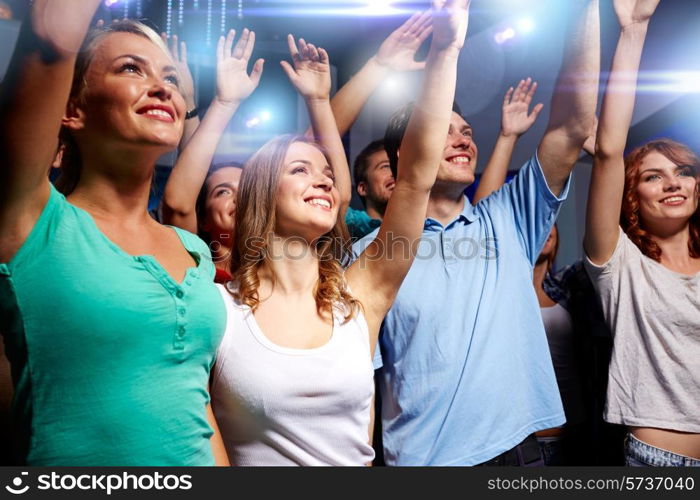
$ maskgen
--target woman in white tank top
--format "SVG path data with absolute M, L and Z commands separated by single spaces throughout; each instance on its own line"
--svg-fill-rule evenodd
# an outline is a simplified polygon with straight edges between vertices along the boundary
M 240 465 L 363 465 L 372 461 L 374 453 L 368 443 L 373 391 L 372 357 L 382 321 L 412 263 L 413 255 L 395 242 L 419 242 L 430 192 L 440 165 L 455 92 L 457 56 L 466 35 L 469 1 L 460 0 L 438 7 L 423 87 L 403 142 L 396 184 L 376 239 L 345 272 L 342 265 L 350 259 L 350 244 L 343 218 L 351 196 L 349 170 L 329 102 L 330 74 L 326 51 L 300 40 L 298 48 L 290 34 L 289 43 L 294 66 L 283 61 L 283 69 L 306 102 L 318 145 L 304 138 L 287 136 L 271 140 L 247 163 L 239 187 L 232 259 L 233 280 L 222 293 L 228 308 L 228 327 L 218 353 L 212 384 L 213 407 L 232 463 Z M 394 242 L 393 253 L 386 252 L 387 242 Z
M 700 326 L 700 160 L 687 147 L 666 139 L 653 141 L 623 157 L 635 102 L 633 91 L 649 21 L 660 0 L 615 0 L 615 8 L 622 28 L 601 113 L 589 198 L 585 242 L 587 271 L 599 294 L 606 319 L 614 335 L 614 347 L 610 366 L 605 415 L 607 421 L 626 425 L 629 431 L 626 449 L 627 465 L 700 466 Z

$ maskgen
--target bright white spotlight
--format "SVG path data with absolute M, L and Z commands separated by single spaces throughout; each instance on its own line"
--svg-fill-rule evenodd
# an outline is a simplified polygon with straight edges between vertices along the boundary
M 388 78 L 384 82 L 383 86 L 384 90 L 388 91 L 393 92 L 399 89 L 401 85 L 400 78 L 396 76 L 392 76 Z
M 499 44 L 503 44 L 509 40 L 513 39 L 516 34 L 515 30 L 511 27 L 509 27 L 502 31 L 497 33 L 494 37 L 495 41 Z
M 117 3 L 118 3 L 119 0 L 105 0 L 105 4 L 108 8 L 109 7 Z
M 268 110 L 264 110 L 259 113 L 259 117 L 262 122 L 266 122 L 270 120 L 271 118 L 271 114 Z
M 535 26 L 534 22 L 531 18 L 528 17 L 520 19 L 517 23 L 517 27 L 520 34 L 526 34 L 530 33 L 534 30 Z
M 387 15 L 395 12 L 392 6 L 393 0 L 367 0 L 366 2 L 367 6 L 363 9 L 367 14 L 372 15 Z
M 259 117 L 255 116 L 255 117 L 248 119 L 245 124 L 247 128 L 254 128 L 260 125 L 261 121 Z

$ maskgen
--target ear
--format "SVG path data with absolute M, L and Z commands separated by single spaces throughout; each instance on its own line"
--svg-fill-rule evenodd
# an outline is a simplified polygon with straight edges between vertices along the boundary
M 357 185 L 356 190 L 359 196 L 364 197 L 366 197 L 368 192 L 367 187 L 367 183 L 363 181 Z
M 74 131 L 81 130 L 85 125 L 85 113 L 78 105 L 75 99 L 70 99 L 68 103 L 63 117 L 62 118 L 62 126 Z

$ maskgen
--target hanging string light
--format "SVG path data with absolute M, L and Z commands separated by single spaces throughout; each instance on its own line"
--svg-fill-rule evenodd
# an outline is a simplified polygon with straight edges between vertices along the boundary
M 242 19 L 243 17 L 243 0 L 238 0 L 237 15 L 238 19 Z
M 221 0 L 221 26 L 220 33 L 224 35 L 226 28 L 226 0 Z
M 179 0 L 178 11 L 178 24 L 179 26 L 183 26 L 184 22 L 184 0 Z
M 124 7 L 123 18 L 126 19 L 129 17 L 129 2 L 128 0 L 124 0 Z
M 166 17 L 166 34 L 169 38 L 172 34 L 172 0 L 168 0 L 167 2 Z
M 141 19 L 143 17 L 142 0 L 137 0 L 136 7 L 136 15 L 137 19 Z
M 206 45 L 211 47 L 211 32 L 212 18 L 213 0 L 208 0 L 207 9 L 207 17 L 206 40 Z

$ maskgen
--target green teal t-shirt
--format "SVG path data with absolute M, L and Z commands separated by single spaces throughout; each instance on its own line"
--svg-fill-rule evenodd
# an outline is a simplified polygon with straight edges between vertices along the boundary
M 345 217 L 345 221 L 352 239 L 355 240 L 362 238 L 373 231 L 381 225 L 381 220 L 371 218 L 366 211 L 353 209 L 352 207 L 348 207 Z
M 214 268 L 208 247 L 195 235 L 176 229 L 177 234 L 198 265 L 188 270 L 182 283 L 175 282 L 152 256 L 130 256 L 99 231 L 90 214 L 74 206 L 52 187 L 50 197 L 32 232 L 10 262 L 0 264 L 0 327 L 12 367 L 15 390 L 13 408 L 18 442 L 18 461 L 37 466 L 123 466 L 214 465 L 209 438 L 213 434 L 206 417 L 207 383 L 214 356 L 225 327 L 225 307 L 213 282 Z

